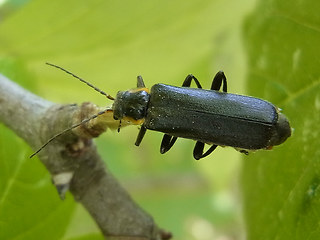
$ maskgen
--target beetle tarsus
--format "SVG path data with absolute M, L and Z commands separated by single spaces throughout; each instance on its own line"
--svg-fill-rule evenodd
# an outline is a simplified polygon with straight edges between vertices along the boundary
M 164 134 L 161 144 L 160 151 L 161 154 L 163 154 L 170 150 L 172 146 L 173 146 L 177 139 L 177 137 L 174 137 L 170 135 L 166 134 Z
M 242 153 L 246 155 L 249 155 L 249 152 L 246 150 L 240 150 L 240 153 Z
M 212 82 L 211 89 L 212 90 L 214 90 L 219 91 L 221 87 L 223 81 L 223 92 L 227 92 L 227 80 L 225 75 L 223 71 L 219 71 L 215 76 Z
M 205 144 L 203 142 L 197 141 L 195 146 L 194 148 L 193 155 L 196 160 L 198 160 L 207 156 L 213 152 L 217 147 L 219 145 L 212 145 L 204 154 L 203 152 Z
M 184 81 L 182 85 L 182 87 L 190 87 L 191 85 L 191 81 L 194 80 L 198 88 L 202 88 L 201 84 L 200 83 L 196 77 L 195 77 L 191 74 L 189 74 Z

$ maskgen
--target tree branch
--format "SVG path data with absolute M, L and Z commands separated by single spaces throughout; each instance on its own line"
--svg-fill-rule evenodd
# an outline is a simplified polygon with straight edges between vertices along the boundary
M 80 202 L 88 211 L 97 223 L 105 237 L 109 239 L 142 240 L 170 239 L 171 235 L 159 229 L 151 217 L 136 204 L 107 169 L 97 152 L 91 138 L 98 135 L 108 127 L 115 127 L 116 125 L 110 114 L 106 114 L 92 121 L 64 134 L 53 141 L 39 153 L 39 157 L 50 173 L 62 199 L 66 190 L 70 190 L 76 200 Z M 49 102 L 25 90 L 2 75 L 0 75 L 0 120 L 22 138 L 34 149 L 38 148 L 52 136 L 96 113 L 100 110 L 93 104 L 85 103 L 81 106 L 73 105 L 60 105 Z M 108 122 L 102 125 L 101 122 Z

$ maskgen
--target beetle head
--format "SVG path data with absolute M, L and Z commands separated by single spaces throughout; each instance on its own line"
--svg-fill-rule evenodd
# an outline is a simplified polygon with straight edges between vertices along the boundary
M 135 90 L 124 91 L 120 91 L 118 92 L 115 100 L 113 106 L 114 116 L 113 116 L 115 120 L 120 120 L 126 117 L 136 120 L 143 119 L 146 115 L 148 102 L 150 97 L 148 92 L 138 89 L 133 89 Z

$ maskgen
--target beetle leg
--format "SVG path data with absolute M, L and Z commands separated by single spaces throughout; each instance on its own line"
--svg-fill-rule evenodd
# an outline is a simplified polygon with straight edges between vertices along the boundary
M 140 88 L 144 88 L 145 86 L 142 76 L 138 75 L 140 76 L 137 76 L 137 87 Z
M 174 137 L 170 135 L 166 134 L 164 134 L 161 144 L 160 151 L 162 154 L 165 153 L 170 150 L 172 146 L 173 146 L 177 139 L 177 137 Z M 196 77 L 195 77 L 191 74 L 189 74 L 184 81 L 182 85 L 182 87 L 190 87 L 191 85 L 191 81 L 194 80 L 198 88 L 202 88 L 201 84 L 200 83 Z
M 219 145 L 212 145 L 204 154 L 203 152 L 205 144 L 203 142 L 197 141 L 195 146 L 194 148 L 193 155 L 196 160 L 198 160 L 207 156 L 213 152 L 216 148 Z
M 191 85 L 191 81 L 194 80 L 198 88 L 202 88 L 201 84 L 200 83 L 197 79 L 196 77 L 195 77 L 191 74 L 189 74 L 184 81 L 182 85 L 182 87 L 190 87 Z
M 214 78 L 211 86 L 211 90 L 214 90 L 219 91 L 221 87 L 222 81 L 223 83 L 223 92 L 227 92 L 227 80 L 225 76 L 223 71 L 219 71 L 215 76 Z
M 135 143 L 136 146 L 139 146 L 145 134 L 147 129 L 142 125 L 141 127 Z
M 170 135 L 166 134 L 164 134 L 161 144 L 160 151 L 161 154 L 163 154 L 170 150 L 171 148 L 174 144 L 177 139 L 177 137 L 174 137 Z
M 121 124 L 122 123 L 120 118 L 119 123 L 117 131 L 119 133 L 120 132 Z

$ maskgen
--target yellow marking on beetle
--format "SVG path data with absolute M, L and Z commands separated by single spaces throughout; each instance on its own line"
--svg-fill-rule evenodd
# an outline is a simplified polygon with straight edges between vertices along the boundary
M 139 125 L 143 124 L 145 120 L 144 118 L 136 120 L 130 117 L 126 117 L 128 116 L 124 117 L 121 119 L 121 121 L 131 123 L 129 124 L 135 125 Z
M 146 91 L 144 92 L 150 93 L 150 90 L 147 88 L 135 88 L 137 89 L 132 89 L 128 90 L 128 92 L 133 93 L 141 91 Z

